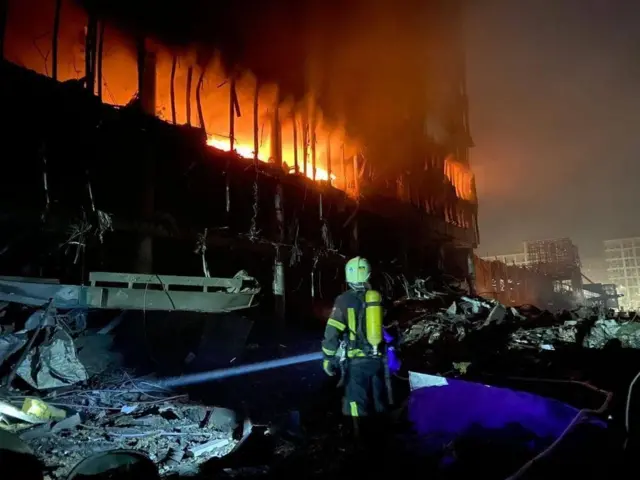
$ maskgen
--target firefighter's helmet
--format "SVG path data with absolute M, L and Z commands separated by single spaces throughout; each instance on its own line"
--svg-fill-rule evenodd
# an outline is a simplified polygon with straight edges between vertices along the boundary
M 360 285 L 366 283 L 369 279 L 371 270 L 369 262 L 364 258 L 358 256 L 351 259 L 347 262 L 345 269 L 346 282 L 351 285 Z

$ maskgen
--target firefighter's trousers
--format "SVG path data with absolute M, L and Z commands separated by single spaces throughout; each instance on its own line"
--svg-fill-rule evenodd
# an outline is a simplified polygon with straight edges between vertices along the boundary
M 348 416 L 355 417 L 361 417 L 384 413 L 387 408 L 387 401 L 385 380 L 384 373 L 384 363 L 382 358 L 355 358 L 349 360 L 346 373 L 345 388 L 343 406 L 343 413 Z

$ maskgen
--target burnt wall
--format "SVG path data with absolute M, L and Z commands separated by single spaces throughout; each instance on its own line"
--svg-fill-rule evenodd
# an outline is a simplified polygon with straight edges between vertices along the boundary
M 430 157 L 442 158 L 452 154 L 465 163 L 471 144 L 467 119 L 462 21 L 460 1 L 432 0 L 421 2 L 367 1 L 271 0 L 262 2 L 190 0 L 179 5 L 142 1 L 62 0 L 57 47 L 59 80 L 83 78 L 87 46 L 84 31 L 91 19 L 99 19 L 102 66 L 102 78 L 97 80 L 104 101 L 124 106 L 137 92 L 136 50 L 143 36 L 157 55 L 157 114 L 163 118 L 171 119 L 169 95 L 170 83 L 175 84 L 177 112 L 172 112 L 178 123 L 198 124 L 194 98 L 186 99 L 185 84 L 190 68 L 194 73 L 192 97 L 201 72 L 206 78 L 201 89 L 206 132 L 220 139 L 229 134 L 228 115 L 228 76 L 250 72 L 263 84 L 278 85 L 282 102 L 301 103 L 310 93 L 322 112 L 325 130 L 345 129 L 350 142 L 365 150 L 369 166 L 375 169 L 378 177 L 393 181 L 408 172 L 416 177 L 426 170 Z M 54 2 L 46 0 L 10 0 L 5 43 L 5 58 L 41 73 L 52 75 Z M 236 143 L 252 144 L 251 120 L 245 124 L 253 90 L 250 80 L 239 85 L 242 114 L 235 127 Z M 178 61 L 176 78 L 170 82 L 172 60 Z M 271 98 L 263 100 L 261 114 L 271 107 Z M 191 105 L 192 117 L 187 119 L 185 104 Z
M 274 259 L 278 257 L 285 263 L 287 300 L 291 313 L 327 308 L 334 296 L 343 289 L 342 271 L 346 257 L 358 254 L 369 256 L 376 270 L 424 276 L 438 270 L 439 247 L 456 239 L 469 249 L 476 240 L 473 232 L 427 214 L 420 206 L 370 193 L 358 201 L 322 182 L 316 183 L 300 175 L 287 175 L 273 164 L 253 161 L 206 147 L 201 129 L 172 125 L 141 113 L 136 105 L 120 108 L 104 105 L 75 82 L 59 83 L 5 62 L 0 77 L 0 105 L 11 120 L 3 129 L 4 169 L 0 181 L 0 273 L 7 275 L 40 275 L 74 283 L 85 282 L 89 271 L 134 271 L 141 236 L 153 237 L 153 271 L 160 274 L 203 275 L 202 258 L 196 251 L 200 236 L 207 231 L 205 256 L 212 276 L 231 276 L 242 268 L 259 279 L 265 290 L 264 307 L 269 308 Z M 278 224 L 275 206 L 276 191 L 281 190 L 285 223 Z M 105 215 L 111 223 L 107 229 L 103 223 Z
M 542 309 L 559 310 L 565 308 L 574 308 L 573 300 L 560 292 L 554 291 L 554 278 L 528 268 L 507 264 L 497 261 L 487 261 L 474 256 L 475 280 L 476 290 L 479 295 L 497 300 L 503 304 L 511 306 L 532 305 Z

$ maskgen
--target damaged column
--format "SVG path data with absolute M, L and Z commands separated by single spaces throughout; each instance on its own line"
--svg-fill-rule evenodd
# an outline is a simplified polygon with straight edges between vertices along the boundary
M 279 326 L 283 327 L 286 313 L 285 280 L 285 269 L 281 254 L 281 250 L 285 235 L 285 222 L 283 200 L 283 191 L 282 184 L 278 182 L 274 199 L 275 207 L 277 235 L 279 244 L 276 248 L 273 271 L 273 289 L 275 308 L 275 313 Z
M 476 279 L 475 258 L 474 251 L 470 248 L 467 252 L 467 279 L 469 287 L 469 291 L 470 295 L 476 295 Z
M 270 153 L 271 159 L 278 167 L 282 167 L 282 135 L 279 111 L 280 98 L 278 90 L 273 108 L 271 135 L 271 151 Z
M 352 222 L 351 249 L 355 252 L 359 251 L 359 238 L 358 219 L 357 215 L 359 207 L 360 198 L 358 172 L 358 156 L 356 153 L 353 157 L 353 173 L 354 191 L 356 198 L 356 209 L 352 216 Z
M 277 244 L 275 255 L 273 271 L 273 288 L 275 308 L 275 315 L 280 326 L 283 326 L 285 315 L 285 272 L 284 265 L 281 254 L 281 250 L 285 235 L 285 226 L 283 200 L 283 189 L 280 181 L 278 179 L 274 199 Z M 271 159 L 278 167 L 282 168 L 282 137 L 281 124 L 279 114 L 280 97 L 278 91 L 273 107 L 271 139 Z
M 98 61 L 97 57 L 98 49 L 98 18 L 92 8 L 87 8 L 88 22 L 86 27 L 85 44 L 85 75 L 86 89 L 93 94 L 95 93 L 95 89 Z
M 148 115 L 155 115 L 156 105 L 156 54 L 151 51 L 149 42 L 141 37 L 138 42 L 138 85 L 140 105 L 143 112 Z M 144 138 L 142 142 L 142 160 L 144 164 L 144 175 L 141 207 L 143 217 L 147 220 L 153 216 L 155 209 L 155 164 L 150 139 Z M 153 273 L 153 239 L 151 235 L 147 235 L 141 238 L 138 249 L 136 267 L 137 273 Z

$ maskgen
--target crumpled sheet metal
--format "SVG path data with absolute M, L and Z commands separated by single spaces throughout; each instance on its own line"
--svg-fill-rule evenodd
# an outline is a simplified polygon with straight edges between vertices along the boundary
M 0 366 L 12 355 L 16 353 L 25 346 L 28 340 L 27 333 L 25 332 L 20 332 L 12 334 L 7 334 L 0 337 Z
M 431 316 L 414 324 L 402 333 L 400 341 L 401 345 L 410 345 L 417 342 L 425 342 L 428 344 L 433 344 L 437 342 L 447 335 L 453 336 L 456 340 L 461 341 L 466 336 L 467 330 L 466 326 L 460 323 L 445 319 L 441 316 Z
M 227 290 L 228 293 L 251 293 L 256 294 L 260 293 L 261 289 L 260 285 L 255 278 L 251 276 L 244 270 L 241 270 L 234 275 L 233 279 L 240 279 L 244 282 L 246 282 L 246 285 L 244 285 L 240 288 L 230 287 Z
M 113 351 L 114 336 L 107 334 L 99 334 L 97 335 L 87 335 L 78 337 L 74 341 L 78 359 L 85 368 L 89 377 L 99 374 L 112 368 L 120 365 L 123 357 L 120 353 Z
M 18 368 L 16 373 L 31 386 L 36 389 L 41 390 L 68 386 L 88 379 L 88 374 L 85 368 L 77 358 L 75 345 L 73 339 L 63 330 L 58 327 L 53 333 L 49 341 L 32 350 Z

